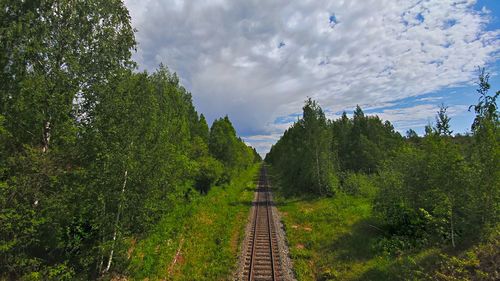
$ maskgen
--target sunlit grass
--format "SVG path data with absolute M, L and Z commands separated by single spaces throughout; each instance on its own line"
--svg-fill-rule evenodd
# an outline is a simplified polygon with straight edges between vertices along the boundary
M 142 279 L 157 280 L 161 279 L 174 280 L 224 280 L 229 279 L 237 264 L 237 256 L 242 239 L 255 187 L 254 180 L 257 175 L 259 166 L 256 165 L 236 178 L 228 186 L 212 188 L 206 196 L 201 196 L 187 206 L 180 207 L 161 220 L 154 232 L 146 238 L 139 242 L 134 252 L 129 270 L 131 276 L 135 279 Z M 177 255 L 176 264 L 172 262 Z
M 377 244 L 380 239 L 387 236 L 372 210 L 372 199 L 363 195 L 348 195 L 340 192 L 331 198 L 304 196 L 295 196 L 289 197 L 284 194 L 277 177 L 273 177 L 275 193 L 274 197 L 282 216 L 285 227 L 295 274 L 298 280 L 445 280 L 470 280 L 471 276 L 491 276 L 491 268 L 488 269 L 488 260 L 493 260 L 498 256 L 492 249 L 497 249 L 500 243 L 498 227 L 489 241 L 470 250 L 465 249 L 452 251 L 446 247 L 430 247 L 400 253 L 399 255 L 390 255 L 384 252 Z M 482 256 L 484 260 L 481 266 L 477 256 Z M 450 277 L 450 272 L 456 277 Z M 482 271 L 489 271 L 488 275 Z
M 338 195 L 333 198 L 308 199 L 277 197 L 277 202 L 282 213 L 290 246 L 290 252 L 294 265 L 294 270 L 299 280 L 335 279 L 350 280 L 356 280 L 364 273 L 374 266 L 383 266 L 387 261 L 383 258 L 376 258 L 371 247 L 378 235 L 376 224 L 371 218 L 371 204 L 369 199 L 355 197 L 347 195 Z

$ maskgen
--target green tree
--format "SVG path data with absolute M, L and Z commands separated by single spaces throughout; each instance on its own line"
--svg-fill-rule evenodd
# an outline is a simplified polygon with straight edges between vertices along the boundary
M 209 146 L 209 150 L 212 155 L 223 163 L 228 167 L 236 165 L 236 159 L 235 155 L 236 145 L 237 140 L 236 133 L 228 117 L 226 117 L 215 120 L 212 125 L 210 131 Z
M 454 247 L 480 237 L 482 233 L 497 222 L 499 211 L 498 204 L 500 187 L 498 184 L 500 176 L 498 170 L 500 155 L 496 95 L 488 96 L 489 85 L 487 76 L 482 69 L 479 79 L 479 100 L 477 105 L 470 107 L 475 109 L 476 117 L 472 126 L 473 134 L 473 143 L 469 141 L 467 136 L 459 136 L 452 138 L 449 123 L 450 119 L 446 114 L 446 107 L 442 106 L 436 116 L 436 126 L 433 130 L 429 124 L 426 128 L 426 135 L 418 145 L 397 152 L 394 157 L 385 162 L 380 175 L 381 191 L 376 202 L 377 209 L 395 235 L 404 235 L 413 241 L 426 244 L 433 242 L 437 243 L 448 242 Z
M 197 133 L 204 141 L 204 142 L 208 143 L 210 132 L 207 122 L 204 115 L 202 114 L 201 113 L 199 120 L 198 128 L 197 129 Z
M 451 136 L 452 132 L 453 132 L 450 128 L 450 122 L 451 118 L 449 118 L 446 112 L 448 107 L 443 104 L 442 104 L 436 116 L 436 125 L 434 129 L 436 133 L 437 134 L 441 136 Z
M 416 132 L 412 129 L 408 129 L 406 132 L 406 137 L 405 135 L 406 140 L 415 144 L 418 144 L 420 142 L 420 138 Z
M 148 232 L 160 218 L 167 215 L 177 205 L 188 203 L 191 190 L 197 188 L 204 193 L 220 179 L 224 169 L 234 174 L 254 163 L 254 151 L 238 138 L 227 116 L 213 134 L 216 143 L 224 145 L 216 154 L 221 161 L 210 155 L 209 142 L 212 136 L 203 115 L 198 115 L 192 103 L 192 96 L 179 82 L 178 76 L 162 65 L 153 73 L 134 73 L 130 56 L 135 43 L 129 15 L 121 0 L 59 1 L 6 1 L 0 2 L 0 114 L 0 275 L 0 279 L 66 280 L 107 278 L 106 273 L 124 271 L 126 267 L 126 240 Z
M 124 69 L 134 65 L 130 60 L 130 52 L 135 43 L 128 12 L 121 1 L 2 1 L 0 5 L 0 40 L 2 44 L 0 48 L 0 114 L 5 117 L 4 127 L 8 134 L 8 144 L 2 148 L 6 161 L 3 176 L 6 184 L 2 188 L 2 195 L 10 199 L 2 205 L 2 212 L 15 215 L 2 217 L 2 225 L 10 225 L 2 236 L 10 240 L 10 246 L 2 253 L 1 270 L 20 276 L 24 274 L 44 274 L 53 278 L 66 278 L 74 273 L 72 266 L 77 267 L 87 262 L 84 256 L 79 260 L 73 259 L 82 242 L 82 235 L 91 235 L 89 231 L 79 231 L 91 227 L 74 213 L 78 205 L 78 192 L 84 184 L 73 179 L 81 177 L 82 152 L 79 142 L 81 126 L 88 123 L 99 98 L 97 92 Z M 82 221 L 73 229 L 74 221 Z
M 303 108 L 303 117 L 296 122 L 293 126 L 288 129 L 276 144 L 272 146 L 271 150 L 266 156 L 266 161 L 277 167 L 287 181 L 287 186 L 295 192 L 301 192 L 305 191 L 325 195 L 330 195 L 334 193 L 338 186 L 336 155 L 332 149 L 333 141 L 332 131 L 329 127 L 323 111 L 315 101 L 307 99 Z
M 229 181 L 233 174 L 247 168 L 250 164 L 254 162 L 254 155 L 251 148 L 246 145 L 241 139 L 236 136 L 236 132 L 232 124 L 227 116 L 226 117 L 215 120 L 211 126 L 208 144 L 209 151 L 212 156 L 224 164 L 224 180 Z
M 322 110 L 316 102 L 309 98 L 306 102 L 303 108 L 303 118 L 297 122 L 302 127 L 304 134 L 304 152 L 302 165 L 304 169 L 303 177 L 306 177 L 302 181 L 314 191 L 320 194 L 332 194 L 337 186 L 337 179 L 335 174 L 334 155 L 331 149 L 332 139 L 332 131 L 328 128 L 326 119 Z
M 354 112 L 353 117 L 351 122 L 347 123 L 345 115 L 340 119 L 333 122 L 334 136 L 341 136 L 342 142 L 339 147 L 339 154 L 341 157 L 342 170 L 370 172 L 375 172 L 380 162 L 388 157 L 392 151 L 402 144 L 402 137 L 397 133 L 389 122 L 383 122 L 376 116 L 366 116 L 361 108 L 357 106 Z M 338 124 L 348 124 L 339 126 Z
M 353 124 L 352 119 L 349 119 L 345 111 L 344 111 L 339 119 L 332 122 L 331 125 L 333 132 L 332 132 L 335 137 L 333 139 L 334 141 L 332 149 L 333 151 L 337 151 L 338 155 L 339 165 L 342 170 L 346 170 L 350 162 L 350 136 Z
M 475 168 L 477 174 L 476 179 L 476 197 L 480 200 L 477 204 L 477 213 L 482 223 L 489 224 L 499 220 L 500 214 L 500 208 L 497 202 L 500 202 L 500 172 L 498 168 L 500 165 L 500 126 L 498 108 L 496 101 L 500 94 L 500 90 L 491 96 L 489 93 L 490 86 L 489 81 L 489 75 L 482 68 L 479 74 L 479 88 L 476 90 L 479 95 L 478 103 L 470 108 L 474 109 L 476 116 L 472 125 L 473 141 L 472 157 Z

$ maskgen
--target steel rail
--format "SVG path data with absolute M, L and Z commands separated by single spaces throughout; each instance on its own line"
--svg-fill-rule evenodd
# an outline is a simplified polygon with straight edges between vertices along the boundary
M 274 226 L 273 222 L 269 187 L 268 183 L 266 170 L 262 169 L 259 180 L 256 201 L 254 207 L 254 212 L 252 230 L 252 239 L 248 245 L 249 249 L 247 253 L 248 269 L 247 279 L 252 281 L 256 279 L 261 280 L 270 280 L 274 281 L 278 280 L 278 271 L 277 264 L 275 264 L 276 258 L 274 238 L 276 234 L 272 231 Z M 267 264 L 266 260 L 271 264 Z
M 272 234 L 272 230 L 271 226 L 272 216 L 270 213 L 269 196 L 269 188 L 266 184 L 266 207 L 268 222 L 268 234 L 270 246 L 271 269 L 272 273 L 272 281 L 276 280 L 276 274 L 274 266 L 275 266 L 274 261 L 274 257 L 273 253 L 274 247 L 273 249 Z
M 257 233 L 257 224 L 258 210 L 260 203 L 259 196 L 260 198 L 260 191 L 257 192 L 257 197 L 254 214 L 253 239 L 252 237 L 252 248 L 251 252 L 249 273 L 248 280 L 253 280 L 254 266 L 255 256 L 255 252 Z M 259 181 L 259 190 L 260 188 L 260 179 Z

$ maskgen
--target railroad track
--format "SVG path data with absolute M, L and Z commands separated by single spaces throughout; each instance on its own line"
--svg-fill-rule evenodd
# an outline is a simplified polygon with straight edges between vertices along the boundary
M 257 198 L 254 204 L 254 213 L 250 238 L 246 247 L 248 247 L 246 253 L 244 271 L 245 280 L 271 280 L 275 281 L 279 280 L 283 280 L 280 262 L 277 237 L 275 230 L 275 225 L 273 221 L 272 209 L 270 197 L 270 193 L 266 170 L 264 167 L 261 171 L 258 185 Z

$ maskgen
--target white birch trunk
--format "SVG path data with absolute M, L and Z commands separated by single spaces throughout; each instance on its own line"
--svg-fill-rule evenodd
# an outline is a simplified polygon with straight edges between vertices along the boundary
M 42 152 L 46 153 L 47 152 L 48 152 L 51 134 L 50 133 L 51 125 L 50 121 L 45 121 L 43 126 L 42 139 L 42 144 L 43 144 L 42 148 Z
M 120 197 L 120 202 L 119 204 L 115 222 L 115 227 L 113 235 L 112 244 L 107 265 L 103 272 L 104 273 L 108 272 L 111 266 L 114 253 L 114 250 L 116 242 L 118 230 L 119 221 L 122 207 L 123 205 L 123 199 L 126 187 L 127 181 L 128 170 L 125 170 L 124 176 L 124 180 Z

